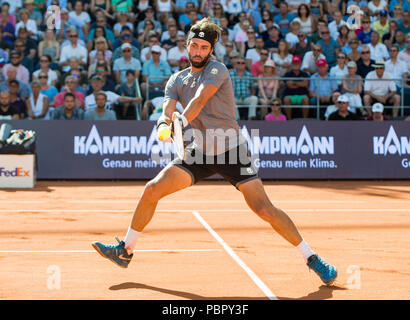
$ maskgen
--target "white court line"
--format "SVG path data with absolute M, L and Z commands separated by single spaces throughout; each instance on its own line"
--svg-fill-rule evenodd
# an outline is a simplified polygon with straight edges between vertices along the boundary
M 0 253 L 94 253 L 97 251 L 93 250 L 0 250 Z M 216 252 L 223 251 L 220 249 L 149 249 L 145 250 L 136 250 L 132 251 L 135 253 L 150 252 Z
M 102 213 L 131 213 L 135 210 L 125 209 L 58 209 L 0 209 L 0 213 L 4 212 L 7 213 L 28 213 L 26 212 L 51 213 L 55 212 L 58 213 Z M 410 208 L 373 208 L 375 209 L 367 208 L 342 209 L 328 208 L 330 209 L 322 208 L 317 209 L 284 209 L 284 211 L 289 212 L 355 212 L 379 212 L 384 213 L 389 211 L 392 212 L 410 212 Z M 251 212 L 251 209 L 201 209 L 201 211 L 206 212 Z M 169 212 L 192 212 L 192 210 L 186 209 L 178 209 L 170 210 L 160 209 L 155 212 L 171 213 Z
M 243 262 L 231 248 L 209 225 L 201 216 L 198 211 L 192 211 L 193 214 L 199 221 L 211 234 L 222 246 L 226 251 L 239 265 L 248 275 L 253 281 L 263 292 L 270 300 L 279 300 L 274 294 L 262 281 L 247 265 Z

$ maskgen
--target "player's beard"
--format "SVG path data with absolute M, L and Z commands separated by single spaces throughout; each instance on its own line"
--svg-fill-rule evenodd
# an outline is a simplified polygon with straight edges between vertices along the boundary
M 201 58 L 200 56 L 196 56 L 192 57 L 189 53 L 189 60 L 192 66 L 196 68 L 201 68 L 205 66 L 208 62 L 211 56 L 212 52 L 212 50 L 207 56 L 200 61 L 194 61 L 193 58 L 197 58 L 197 57 Z

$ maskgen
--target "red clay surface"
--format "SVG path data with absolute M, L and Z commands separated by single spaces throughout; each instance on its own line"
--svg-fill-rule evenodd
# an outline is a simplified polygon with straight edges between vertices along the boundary
M 159 203 L 156 215 L 140 237 L 133 260 L 127 270 L 119 268 L 92 250 L 91 243 L 96 240 L 106 243 L 115 243 L 114 236 L 124 237 L 131 219 L 133 210 L 143 189 L 144 182 L 94 182 L 38 181 L 35 189 L 19 190 L 0 190 L 1 207 L 0 214 L 0 299 L 268 299 L 266 295 L 193 214 L 195 210 L 223 240 L 272 292 L 279 299 L 410 299 L 410 186 L 408 181 L 339 181 L 265 182 L 266 189 L 273 203 L 287 212 L 313 250 L 339 269 L 338 286 L 328 288 L 322 285 L 318 277 L 306 267 L 299 253 L 247 208 L 240 192 L 225 182 L 204 182 L 165 198 Z

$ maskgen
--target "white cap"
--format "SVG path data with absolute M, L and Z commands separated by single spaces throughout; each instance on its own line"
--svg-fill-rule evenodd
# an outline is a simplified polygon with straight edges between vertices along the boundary
M 121 50 L 128 49 L 126 48 L 132 49 L 132 46 L 128 43 L 123 43 L 121 46 Z
M 372 112 L 380 112 L 382 113 L 384 109 L 384 108 L 383 104 L 379 103 L 374 103 L 376 104 L 373 104 L 372 108 Z
M 349 102 L 349 100 L 346 95 L 340 95 L 337 100 L 337 102 Z
M 151 52 L 161 53 L 161 47 L 158 45 L 154 45 L 153 47 L 152 45 Z

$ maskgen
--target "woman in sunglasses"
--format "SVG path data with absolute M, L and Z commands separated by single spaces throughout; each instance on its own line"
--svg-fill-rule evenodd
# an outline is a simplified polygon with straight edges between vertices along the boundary
M 286 117 L 281 111 L 281 100 L 278 98 L 274 98 L 271 102 L 271 111 L 265 116 L 265 120 L 268 121 L 287 121 Z
M 54 103 L 56 95 L 58 94 L 58 90 L 53 86 L 48 84 L 48 74 L 45 72 L 41 71 L 38 76 L 38 81 L 39 79 L 41 89 L 40 90 L 41 93 L 48 97 L 49 105 L 50 107 L 54 107 Z

